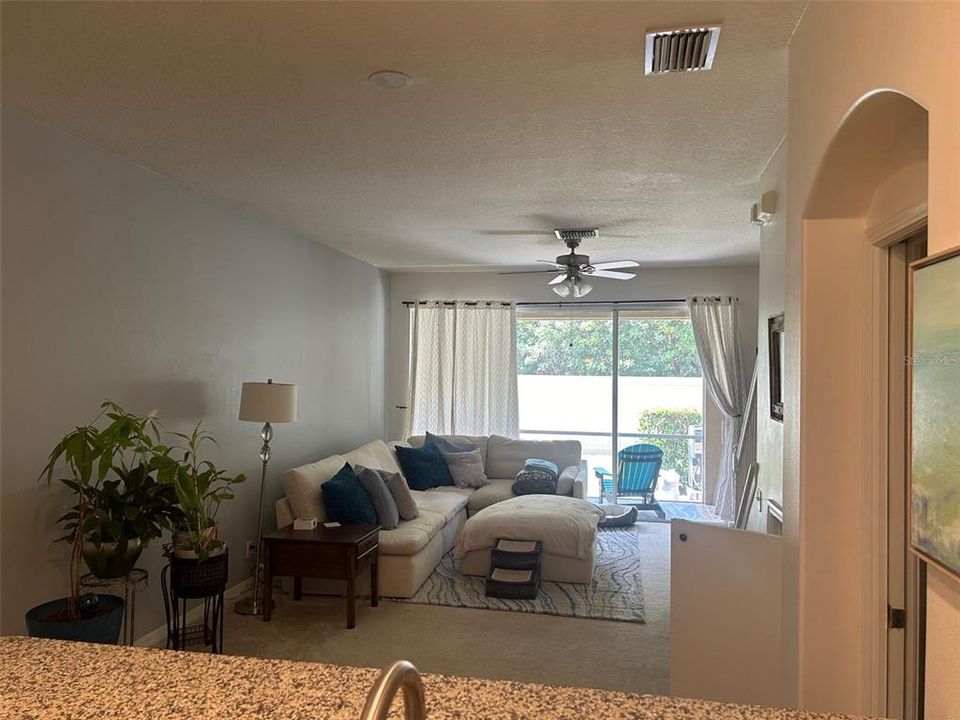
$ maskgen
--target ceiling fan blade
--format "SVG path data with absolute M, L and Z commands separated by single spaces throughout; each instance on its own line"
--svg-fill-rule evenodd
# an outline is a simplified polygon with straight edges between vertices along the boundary
M 633 273 L 629 273 L 603 270 L 598 270 L 589 274 L 593 277 L 599 277 L 613 279 L 629 280 L 637 276 Z
M 567 278 L 567 273 L 562 273 L 550 281 L 549 280 L 548 285 L 553 285 L 557 284 L 561 282 Z
M 631 260 L 622 260 L 618 261 L 614 261 L 597 263 L 593 265 L 596 270 L 607 270 L 631 267 L 639 267 L 639 263 Z
M 515 274 L 525 274 L 548 273 L 554 273 L 559 271 L 556 269 L 546 269 L 542 270 L 518 271 L 509 271 L 499 272 L 498 274 L 502 275 Z

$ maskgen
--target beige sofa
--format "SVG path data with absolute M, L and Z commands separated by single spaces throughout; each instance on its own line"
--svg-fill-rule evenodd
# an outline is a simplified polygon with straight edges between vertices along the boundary
M 380 532 L 379 593 L 389 597 L 412 597 L 455 543 L 457 536 L 467 517 L 492 504 L 512 497 L 511 484 L 527 458 L 536 457 L 552 461 L 562 469 L 574 466 L 576 470 L 567 472 L 557 490 L 558 494 L 584 498 L 586 483 L 586 464 L 581 459 L 580 442 L 567 440 L 545 441 L 515 440 L 495 435 L 490 437 L 450 436 L 457 440 L 474 442 L 480 449 L 491 484 L 478 489 L 465 489 L 447 486 L 426 491 L 411 491 L 421 513 L 415 520 L 401 521 L 397 529 Z M 316 517 L 322 522 L 326 520 L 322 496 L 322 484 L 328 480 L 346 463 L 402 473 L 393 448 L 396 444 L 375 440 L 345 454 L 332 456 L 287 471 L 280 479 L 284 495 L 275 505 L 277 528 L 292 524 L 295 517 Z M 309 591 L 325 592 L 336 588 L 328 584 L 309 583 L 304 587 Z M 410 437 L 407 445 L 421 446 L 424 437 Z

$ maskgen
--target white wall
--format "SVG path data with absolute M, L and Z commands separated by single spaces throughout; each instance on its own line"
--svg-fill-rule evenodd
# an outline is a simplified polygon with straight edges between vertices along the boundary
M 377 269 L 244 214 L 5 108 L 2 117 L 2 568 L 2 633 L 23 633 L 23 612 L 38 602 L 62 596 L 67 592 L 67 547 L 50 543 L 58 534 L 52 523 L 69 499 L 35 482 L 54 442 L 76 424 L 91 420 L 102 398 L 110 398 L 141 414 L 155 408 L 168 425 L 184 431 L 201 418 L 222 444 L 212 457 L 230 472 L 246 472 L 251 479 L 220 512 L 231 554 L 231 583 L 245 578 L 244 541 L 255 536 L 259 471 L 259 426 L 236 420 L 241 381 L 270 377 L 299 384 L 299 416 L 297 424 L 276 426 L 267 493 L 268 502 L 278 495 L 277 477 L 285 468 L 383 436 L 387 276 Z M 140 562 L 151 571 L 150 587 L 137 598 L 137 630 L 142 634 L 164 623 L 159 581 L 160 543 L 153 543 Z
M 556 302 L 559 298 L 547 287 L 545 275 L 500 275 L 494 272 L 446 273 L 398 273 L 391 273 L 390 290 L 388 369 L 388 436 L 395 439 L 402 437 L 404 413 L 395 406 L 406 406 L 409 356 L 408 317 L 403 301 L 427 299 L 465 299 L 510 300 L 521 302 Z M 679 299 L 692 295 L 736 296 L 740 298 L 739 331 L 745 375 L 751 372 L 756 349 L 758 268 L 754 266 L 731 267 L 657 268 L 639 270 L 635 279 L 628 281 L 595 281 L 595 290 L 585 299 L 590 301 Z M 714 502 L 709 490 L 720 458 L 720 432 L 710 432 L 709 428 L 718 428 L 720 414 L 712 402 L 706 402 L 705 420 L 708 432 L 704 450 L 705 483 L 708 487 L 707 502 Z M 745 220 L 744 233 L 757 232 Z
M 783 422 L 770 418 L 769 350 L 768 345 L 768 319 L 784 311 L 785 305 L 785 271 L 786 225 L 785 219 L 787 156 L 787 144 L 785 140 L 771 158 L 761 175 L 761 193 L 774 192 L 777 198 L 777 208 L 771 223 L 761 228 L 761 240 L 759 274 L 757 336 L 758 358 L 757 411 L 757 457 L 758 469 L 757 486 L 763 498 L 763 503 L 754 502 L 748 519 L 748 529 L 765 532 L 767 528 L 766 501 L 772 499 L 782 505 L 783 487 Z
M 856 286 L 865 272 L 862 258 L 849 258 L 846 266 L 830 251 L 810 255 L 805 243 L 804 211 L 822 158 L 836 131 L 851 108 L 868 93 L 885 88 L 901 91 L 929 110 L 928 246 L 930 254 L 960 244 L 960 131 L 960 67 L 956 61 L 956 36 L 960 29 L 960 4 L 935 2 L 879 3 L 811 2 L 791 42 L 789 70 L 786 293 L 787 337 L 785 404 L 789 411 L 784 425 L 784 638 L 786 703 L 838 711 L 868 709 L 862 681 L 865 661 L 863 638 L 854 641 L 853 658 L 811 638 L 847 637 L 845 627 L 856 620 L 865 598 L 848 583 L 827 589 L 823 554 L 806 545 L 837 534 L 842 526 L 861 523 L 862 518 L 833 507 L 803 503 L 807 493 L 837 478 L 816 475 L 814 466 L 844 466 L 851 448 L 834 446 L 824 458 L 810 443 L 819 437 L 817 424 L 825 412 L 846 413 L 847 392 L 829 393 L 838 386 L 836 368 L 823 364 L 816 368 L 805 367 L 812 354 L 825 351 L 800 341 L 815 325 L 839 341 L 828 349 L 838 356 L 859 355 L 858 332 L 868 319 L 831 313 L 838 295 L 833 287 L 846 278 Z M 930 717 L 950 717 L 960 705 L 960 683 L 956 682 L 956 649 L 960 644 L 960 584 L 933 580 L 928 583 L 927 708 Z M 862 576 L 867 551 L 859 546 L 846 566 L 835 568 L 842 576 Z M 801 405 L 801 376 L 805 392 L 819 392 L 816 412 Z M 850 334 L 831 333 L 828 325 L 846 321 Z M 820 595 L 829 595 L 832 607 L 828 616 L 815 614 L 827 604 Z

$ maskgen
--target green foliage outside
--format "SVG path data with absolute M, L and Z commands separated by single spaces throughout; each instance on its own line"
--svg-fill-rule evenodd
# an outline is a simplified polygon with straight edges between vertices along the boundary
M 675 408 L 651 408 L 640 413 L 637 428 L 638 433 L 676 435 L 686 435 L 691 426 L 702 426 L 702 412 L 697 409 Z M 637 442 L 650 442 L 663 450 L 663 459 L 661 471 L 672 470 L 678 472 L 681 489 L 690 483 L 690 468 L 689 447 L 690 439 L 663 439 L 659 438 L 649 440 L 641 439 Z
M 522 375 L 567 375 L 602 376 L 612 374 L 612 323 L 604 320 L 521 320 L 517 324 L 517 345 L 518 373 Z M 699 377 L 701 373 L 690 322 L 685 319 L 627 319 L 620 320 L 619 359 L 619 375 L 624 376 L 657 377 Z

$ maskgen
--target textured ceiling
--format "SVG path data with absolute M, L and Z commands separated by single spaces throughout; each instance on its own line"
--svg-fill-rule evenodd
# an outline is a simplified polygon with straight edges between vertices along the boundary
M 760 171 L 786 130 L 786 44 L 802 12 L 803 2 L 297 3 L 2 3 L 2 100 L 7 106 L 337 249 L 385 268 L 520 266 L 564 251 L 548 231 L 555 226 L 600 226 L 601 238 L 582 247 L 596 261 L 629 257 L 646 265 L 754 262 L 760 238 L 746 220 Z M 720 21 L 723 25 L 713 71 L 646 78 L 642 72 L 645 30 Z M 369 72 L 387 67 L 411 74 L 415 84 L 406 91 L 379 91 L 365 82 Z

